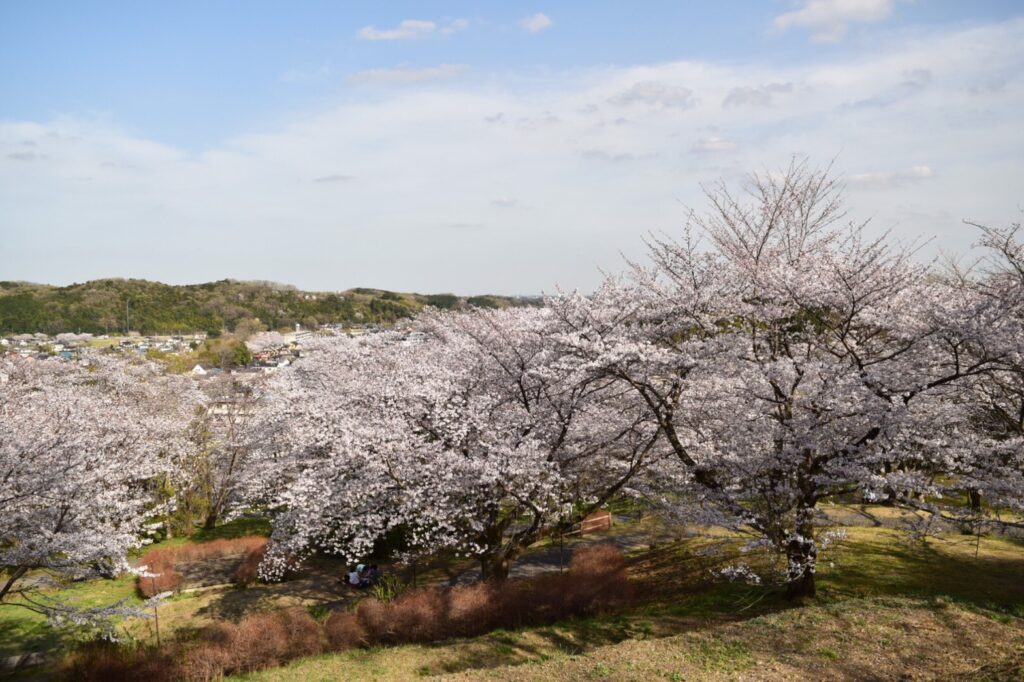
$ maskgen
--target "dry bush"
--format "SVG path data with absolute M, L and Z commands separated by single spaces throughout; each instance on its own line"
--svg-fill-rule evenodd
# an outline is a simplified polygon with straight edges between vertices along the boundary
M 568 608 L 574 615 L 595 613 L 622 605 L 628 602 L 633 596 L 632 586 L 627 577 L 625 557 L 617 547 L 607 544 L 599 544 L 577 549 L 573 554 L 570 564 L 569 576 L 571 580 L 568 593 L 571 603 Z
M 520 607 L 516 616 L 518 621 L 506 627 L 516 627 L 524 625 L 553 623 L 577 614 L 573 597 L 574 577 L 566 574 L 549 574 L 539 576 L 520 586 L 521 595 L 517 601 L 527 605 Z
M 439 589 L 419 589 L 404 592 L 386 606 L 391 622 L 391 636 L 398 642 L 426 642 L 442 639 L 449 635 L 447 628 L 446 599 Z
M 232 656 L 232 672 L 249 672 L 268 667 L 279 665 L 289 659 L 288 653 L 289 637 L 282 620 L 270 613 L 259 613 L 246 616 L 239 622 L 229 649 Z
M 147 564 L 147 572 L 155 575 L 148 577 L 138 576 L 137 581 L 137 586 L 140 592 L 144 597 L 148 598 L 164 592 L 176 592 L 181 588 L 182 576 L 167 563 L 158 563 L 156 564 Z
M 335 611 L 330 614 L 324 625 L 329 647 L 332 651 L 341 651 L 364 646 L 368 643 L 366 631 L 357 618 L 355 614 L 347 611 Z
M 571 574 L 580 575 L 625 576 L 626 560 L 620 549 L 614 545 L 602 543 L 581 547 L 574 551 L 570 561 L 569 569 Z
M 241 538 L 229 539 L 219 539 L 202 543 L 186 544 L 177 546 L 151 549 L 142 556 L 141 563 L 147 564 L 168 563 L 172 566 L 178 563 L 184 563 L 206 559 L 245 554 L 265 546 L 268 538 L 261 536 L 246 536 Z
M 510 580 L 493 584 L 491 594 L 492 598 L 491 605 L 492 612 L 490 625 L 496 628 L 511 629 L 527 625 L 534 621 L 540 608 L 532 588 L 536 578 L 528 581 Z
M 179 564 L 237 555 L 243 556 L 239 566 L 235 573 L 235 581 L 241 584 L 249 584 L 255 580 L 258 567 L 266 548 L 267 538 L 260 536 L 248 536 L 234 539 L 220 539 L 209 542 L 151 549 L 141 556 L 140 563 L 149 567 L 148 572 L 162 574 L 154 584 L 151 578 L 139 578 L 137 582 L 139 591 L 145 596 L 149 597 L 164 591 L 177 591 L 181 584 L 181 576 L 173 569 Z
M 238 585 L 243 586 L 247 586 L 255 583 L 258 578 L 258 570 L 266 552 L 266 544 L 262 546 L 248 551 L 242 561 L 236 569 L 234 575 L 234 582 Z
M 58 678 L 87 682 L 132 682 L 142 679 L 153 682 L 169 682 L 174 679 L 174 668 L 171 656 L 168 652 L 148 647 L 128 647 L 105 642 L 91 642 L 81 646 L 64 661 L 58 674 Z
M 224 671 L 232 667 L 232 657 L 230 652 L 222 646 L 214 644 L 205 644 L 186 650 L 184 655 L 178 663 L 175 678 L 187 682 L 206 682 L 223 679 Z
M 490 583 L 479 583 L 471 585 L 456 587 L 448 593 L 448 623 L 451 636 L 474 636 L 495 629 L 498 622 L 495 606 L 495 586 Z
M 375 598 L 370 597 L 362 600 L 357 604 L 356 615 L 360 624 L 366 633 L 368 641 L 372 643 L 386 643 L 392 641 L 391 620 L 388 605 Z
M 305 608 L 297 606 L 278 611 L 275 615 L 282 624 L 288 636 L 288 657 L 296 658 L 314 655 L 320 653 L 323 649 L 323 635 L 321 626 L 309 613 Z
M 493 630 L 551 623 L 570 616 L 586 615 L 624 605 L 631 595 L 625 559 L 618 549 L 608 544 L 579 548 L 573 555 L 568 573 L 543 575 L 527 580 L 475 584 L 448 589 L 432 588 L 408 590 L 387 604 L 371 596 L 359 602 L 355 612 L 334 611 L 322 626 L 300 607 L 246 616 L 236 625 L 222 620 L 202 630 L 195 640 L 177 640 L 162 650 L 109 647 L 85 647 L 74 654 L 65 668 L 69 679 L 112 681 L 142 679 L 158 682 L 181 680 L 196 682 L 219 679 L 225 674 L 246 673 L 286 663 L 291 660 L 320 653 L 325 647 L 337 651 L 370 645 L 436 641 L 455 636 L 477 636 Z M 174 574 L 168 553 L 155 554 L 153 566 Z M 261 555 L 265 548 L 264 537 L 246 547 L 247 558 Z M 207 556 L 227 551 L 229 541 L 220 542 Z M 170 555 L 196 557 L 195 551 Z

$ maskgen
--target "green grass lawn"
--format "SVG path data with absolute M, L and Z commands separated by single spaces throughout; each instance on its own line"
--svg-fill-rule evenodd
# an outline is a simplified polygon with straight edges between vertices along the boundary
M 0 658 L 32 651 L 46 651 L 68 644 L 74 637 L 50 627 L 43 616 L 17 605 L 16 601 L 11 604 L 0 606 Z M 105 606 L 123 600 L 129 605 L 139 605 L 143 601 L 137 593 L 133 576 L 125 575 L 112 580 L 93 580 L 70 584 L 62 589 L 45 592 L 45 596 L 82 608 Z M 209 530 L 200 530 L 189 538 L 181 537 L 148 545 L 132 553 L 133 559 L 155 547 L 168 547 L 194 542 L 204 542 L 224 538 L 236 538 L 249 535 L 270 534 L 269 522 L 262 518 L 242 518 Z M 202 607 L 204 598 L 199 596 L 178 595 L 160 608 L 169 629 L 182 626 Z M 152 625 L 149 621 L 135 620 L 122 624 L 132 636 L 144 638 L 151 637 Z
M 43 616 L 15 604 L 0 605 L 0 657 L 6 657 L 30 651 L 46 651 L 66 644 L 73 639 L 69 634 L 50 627 Z M 123 600 L 132 605 L 142 603 L 136 593 L 134 577 L 126 575 L 112 580 L 95 580 L 73 584 L 61 590 L 49 593 L 45 596 L 56 598 L 73 606 L 84 608 L 104 606 Z

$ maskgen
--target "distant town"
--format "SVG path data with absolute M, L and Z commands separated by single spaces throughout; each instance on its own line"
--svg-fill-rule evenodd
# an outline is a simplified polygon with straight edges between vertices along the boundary
M 359 325 L 323 324 L 311 330 L 297 323 L 294 330 L 289 332 L 269 331 L 259 332 L 242 339 L 232 336 L 212 337 L 205 332 L 169 335 L 143 335 L 136 332 L 121 334 L 60 333 L 52 336 L 42 333 L 8 334 L 0 338 L 0 354 L 35 360 L 76 360 L 87 349 L 128 355 L 135 354 L 152 360 L 163 361 L 180 373 L 187 373 L 200 378 L 225 373 L 272 373 L 303 355 L 303 342 L 313 334 L 359 336 L 381 332 L 384 328 L 377 324 Z M 230 344 L 234 348 L 243 343 L 250 355 L 231 362 L 215 362 L 216 354 L 203 355 L 202 350 L 217 342 Z M 408 344 L 417 343 L 422 340 L 422 332 L 401 330 L 400 340 Z

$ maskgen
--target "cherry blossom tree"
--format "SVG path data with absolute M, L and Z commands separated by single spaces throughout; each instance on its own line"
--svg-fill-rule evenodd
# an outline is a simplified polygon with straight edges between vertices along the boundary
M 213 528 L 219 522 L 238 500 L 238 486 L 244 477 L 249 456 L 255 444 L 250 440 L 256 432 L 252 422 L 259 417 L 259 406 L 264 394 L 264 376 L 251 374 L 225 374 L 205 381 L 201 385 L 204 399 L 190 428 L 190 450 L 181 460 L 175 483 L 175 500 L 176 510 L 185 523 L 187 533 L 193 518 L 200 517 L 205 528 Z
M 153 480 L 169 472 L 186 449 L 186 431 L 197 396 L 191 379 L 165 375 L 151 363 L 130 361 L 107 355 L 90 355 L 78 362 L 13 358 L 1 361 L 0 408 L 0 576 L 0 605 L 18 605 L 47 614 L 54 619 L 91 620 L 117 612 L 116 607 L 77 611 L 48 599 L 34 587 L 47 584 L 45 579 L 60 580 L 114 574 L 127 569 L 126 553 L 143 542 L 145 525 L 153 513 Z
M 269 577 L 278 576 L 288 560 L 320 546 L 353 559 L 365 555 L 379 538 L 396 531 L 404 532 L 410 552 L 433 552 L 444 549 L 479 556 L 484 576 L 504 578 L 517 555 L 551 528 L 565 523 L 615 494 L 642 465 L 655 443 L 656 427 L 619 392 L 608 392 L 606 379 L 567 384 L 572 372 L 559 366 L 547 343 L 548 312 L 520 309 L 463 313 L 429 313 L 418 321 L 419 334 L 384 333 L 358 339 L 331 338 L 310 346 L 308 356 L 276 376 L 267 402 L 269 435 L 260 440 L 278 445 L 262 454 L 253 490 L 270 507 L 280 509 L 264 570 Z
M 972 294 L 978 308 L 986 313 L 975 330 L 978 346 L 994 359 L 989 371 L 961 384 L 949 404 L 958 419 L 948 419 L 957 429 L 953 461 L 938 491 L 947 495 L 966 494 L 969 504 L 965 509 L 922 502 L 915 505 L 947 520 L 964 520 L 994 526 L 1022 525 L 1017 521 L 1000 518 L 1003 510 L 1020 514 L 1024 509 L 1024 244 L 1020 237 L 1020 223 L 1001 228 L 973 225 L 982 233 L 979 245 L 987 253 L 982 261 L 966 272 L 955 271 L 952 279 L 959 288 Z M 993 518 L 982 517 L 982 502 L 987 499 Z
M 653 413 L 675 458 L 664 462 L 649 479 L 670 501 L 689 500 L 686 512 L 702 520 L 754 532 L 786 558 L 789 597 L 813 596 L 821 500 L 850 492 L 883 498 L 895 489 L 903 498 L 934 486 L 935 471 L 949 465 L 943 430 L 934 428 L 947 412 L 952 386 L 990 371 L 992 354 L 977 342 L 983 309 L 961 288 L 950 286 L 914 260 L 914 250 L 896 245 L 887 236 L 868 238 L 865 224 L 845 224 L 839 184 L 825 172 L 795 161 L 782 175 L 752 176 L 742 196 L 719 184 L 706 192 L 712 208 L 704 217 L 695 214 L 681 241 L 658 237 L 650 240 L 651 265 L 633 265 L 629 279 L 609 279 L 594 296 L 564 295 L 549 301 L 564 330 L 556 338 L 587 376 L 612 378 L 636 392 Z

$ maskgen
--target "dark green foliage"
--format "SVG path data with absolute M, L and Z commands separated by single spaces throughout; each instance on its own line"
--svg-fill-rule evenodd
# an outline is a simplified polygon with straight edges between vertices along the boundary
M 247 366 L 252 363 L 253 356 L 244 342 L 238 342 L 232 347 L 233 355 L 233 363 L 237 366 Z
M 308 328 L 314 323 L 389 323 L 412 316 L 425 304 L 447 309 L 459 307 L 459 298 L 451 294 L 416 296 L 375 289 L 358 288 L 341 293 L 314 293 L 300 291 L 293 287 L 269 282 L 245 282 L 228 280 L 192 285 L 175 286 L 143 280 L 107 279 L 60 287 L 19 282 L 0 282 L 0 332 L 54 334 L 63 332 L 122 333 L 128 329 L 145 334 L 168 334 L 206 331 L 212 339 L 226 331 L 233 332 L 238 324 L 250 329 L 260 325 L 270 329 L 293 328 L 297 322 Z M 470 304 L 482 307 L 534 304 L 533 300 L 487 296 L 470 298 Z
M 467 298 L 466 303 L 471 306 L 485 308 L 498 308 L 502 307 L 498 301 L 494 297 L 486 295 L 476 296 Z
M 427 305 L 443 309 L 453 309 L 458 303 L 458 297 L 452 294 L 446 294 L 438 294 L 428 295 L 424 297 L 424 300 Z

